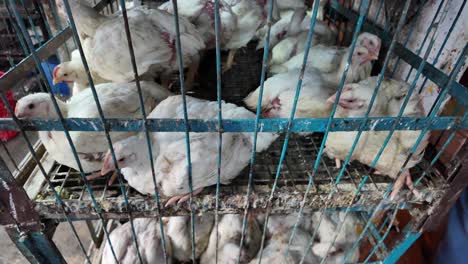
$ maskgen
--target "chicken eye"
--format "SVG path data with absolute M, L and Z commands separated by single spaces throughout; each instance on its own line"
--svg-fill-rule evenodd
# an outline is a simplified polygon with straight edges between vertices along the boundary
M 31 104 L 28 105 L 28 109 L 34 109 L 35 105 L 31 103 Z
M 119 159 L 118 162 L 122 162 L 126 159 L 122 157 L 122 158 Z
M 403 94 L 394 98 L 397 100 L 401 100 L 406 97 L 406 93 L 404 94 Z
M 362 52 L 358 52 L 357 54 L 358 56 L 362 56 L 364 54 Z
M 65 72 L 64 76 L 68 76 L 67 72 L 66 74 Z

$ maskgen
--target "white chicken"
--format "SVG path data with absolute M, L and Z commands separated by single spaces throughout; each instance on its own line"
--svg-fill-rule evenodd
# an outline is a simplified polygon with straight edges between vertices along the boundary
M 91 69 L 103 78 L 117 82 L 127 82 L 134 79 L 134 73 L 131 61 L 122 15 L 119 14 L 107 17 L 99 14 L 89 7 L 86 12 L 81 12 L 83 4 L 72 0 L 72 8 L 77 26 L 91 39 L 85 54 Z M 175 43 L 176 35 L 174 17 L 170 13 L 156 9 L 149 9 L 143 6 L 138 6 L 127 11 L 129 27 L 132 36 L 132 40 L 138 72 L 141 76 L 146 73 L 157 74 L 162 74 L 161 79 L 173 72 L 178 70 L 176 47 Z M 181 16 L 179 19 L 181 48 L 184 67 L 188 67 L 192 74 L 188 74 L 187 83 L 196 70 L 199 58 L 199 51 L 205 48 L 203 39 L 194 26 L 185 18 Z M 92 24 L 92 27 L 84 27 L 88 24 Z
M 80 92 L 89 87 L 89 83 L 87 75 L 82 61 L 78 50 L 74 50 L 71 54 L 71 61 L 61 63 L 54 68 L 53 75 L 53 83 L 54 85 L 61 82 L 73 83 L 72 96 Z M 93 83 L 96 84 L 111 82 L 102 78 L 95 72 L 91 71 L 91 75 L 93 79 Z
M 265 81 L 262 102 L 262 117 L 275 118 L 288 118 L 292 110 L 298 80 L 301 70 L 295 69 L 288 72 L 275 75 L 269 78 Z M 304 73 L 301 91 L 300 95 L 298 99 L 295 117 L 299 118 L 326 117 L 330 114 L 331 107 L 326 101 L 337 89 L 331 86 L 324 81 L 321 74 L 314 69 L 310 68 Z M 249 109 L 256 110 L 260 88 L 258 88 L 245 98 L 244 102 Z
M 309 32 L 309 24 L 311 18 L 302 13 L 302 17 L 297 11 L 292 17 L 289 25 L 284 37 L 271 49 L 271 59 L 269 63 L 270 67 L 274 65 L 280 65 L 286 62 L 297 54 L 297 53 L 305 50 L 307 44 L 307 40 Z M 328 27 L 324 22 L 317 20 L 314 28 L 314 32 L 311 43 L 312 47 L 318 44 L 323 44 L 328 46 L 336 44 L 337 31 Z
M 173 204 L 180 199 L 179 203 L 188 200 L 189 196 L 185 133 L 170 133 L 158 132 L 151 134 L 156 177 L 159 191 L 166 197 L 172 197 L 166 205 Z M 145 138 L 135 136 L 115 144 L 114 149 L 124 176 L 132 187 L 142 193 L 152 194 L 154 189 Z M 212 143 L 217 141 L 217 133 L 191 133 L 190 138 L 193 195 L 199 194 L 205 186 L 214 185 L 217 181 L 217 164 L 218 150 L 217 145 Z M 250 154 L 252 147 L 252 133 L 226 133 L 223 137 L 222 153 L 221 184 L 229 184 L 250 161 Z M 189 97 L 187 97 L 187 109 L 189 118 L 198 119 L 208 119 L 217 117 L 218 103 Z M 160 103 L 148 117 L 153 118 L 183 118 L 182 96 L 172 96 Z M 222 103 L 223 118 L 254 118 L 254 114 L 242 107 L 227 103 Z M 277 134 L 267 133 L 259 133 L 256 152 L 260 152 L 264 150 L 277 138 Z M 114 165 L 108 152 L 101 173 L 104 174 L 113 169 Z
M 136 236 L 138 242 L 140 257 L 141 255 L 143 263 L 164 263 L 164 254 L 159 225 L 158 220 L 147 218 L 139 218 L 133 220 Z M 139 260 L 131 228 L 131 223 L 128 222 L 114 229 L 109 236 L 116 256 L 119 263 L 126 264 L 138 263 Z M 114 264 L 115 260 L 109 244 L 106 239 L 101 262 L 103 264 Z M 168 263 L 172 263 L 171 253 L 172 251 L 171 243 L 167 240 L 165 244 Z
M 305 10 L 301 9 L 295 9 L 297 10 L 286 11 L 282 14 L 281 18 L 272 25 L 270 35 L 270 49 L 272 49 L 280 42 L 284 39 L 290 36 L 295 36 L 301 33 L 301 36 L 307 35 L 310 25 L 311 15 L 305 13 Z M 337 33 L 336 29 L 330 27 L 326 24 L 316 19 L 316 21 L 312 43 L 325 43 L 331 45 L 335 44 Z M 267 27 L 265 26 L 256 31 L 257 36 L 260 40 L 257 46 L 257 49 L 263 48 L 266 39 Z M 278 58 L 276 51 L 274 59 L 279 60 L 285 60 L 282 58 Z M 283 42 L 283 46 L 290 42 Z M 276 61 L 272 63 L 277 63 Z
M 297 229 L 288 253 L 285 258 L 292 229 L 286 225 L 279 227 L 277 224 L 275 230 L 271 229 L 269 220 L 268 227 L 272 235 L 265 243 L 261 259 L 263 263 L 276 264 L 299 264 L 304 255 L 304 263 L 312 264 L 315 263 L 319 263 L 319 259 L 315 256 L 310 249 L 305 257 L 304 254 L 311 238 L 310 234 L 300 228 Z M 255 264 L 259 262 L 260 256 L 260 251 L 255 258 L 249 264 Z M 274 225 L 277 223 L 271 223 Z
M 293 228 L 297 221 L 297 213 L 291 213 L 293 214 L 281 215 L 270 215 L 268 223 L 268 235 L 270 236 L 274 234 L 278 230 L 285 230 Z M 312 218 L 308 215 L 303 214 L 301 218 L 298 227 L 305 231 L 309 232 L 313 232 L 314 222 L 313 224 Z
M 377 171 L 394 179 L 399 175 L 400 170 L 403 170 L 396 182 L 391 194 L 390 199 L 394 199 L 404 184 L 416 195 L 420 195 L 414 188 L 409 169 L 413 167 L 423 158 L 424 151 L 428 143 L 429 133 L 425 135 L 423 139 L 407 164 L 403 166 L 416 140 L 421 131 L 399 131 L 393 135 L 379 159 L 375 167 Z M 376 83 L 377 77 L 372 77 L 357 84 L 349 84 L 345 86 L 339 100 L 336 117 L 363 117 L 368 107 Z M 381 90 L 376 98 L 373 108 L 368 116 L 396 116 L 395 110 L 400 108 L 408 90 L 408 84 L 392 80 L 383 80 Z M 388 134 L 386 131 L 370 131 L 363 132 L 351 158 L 369 166 L 372 164 L 377 154 L 380 150 Z M 329 134 L 326 144 L 325 152 L 337 161 L 337 167 L 340 167 L 340 160 L 346 159 L 356 136 L 357 132 L 334 132 Z M 403 114 L 403 116 L 407 115 L 415 116 L 424 112 L 420 101 L 419 95 L 413 94 L 408 108 Z M 331 102 L 335 101 L 336 95 L 334 95 L 328 100 Z
M 358 220 L 351 212 L 346 216 L 345 212 L 335 212 L 333 213 L 325 213 L 319 226 L 321 213 L 315 213 L 311 216 L 312 220 L 315 224 L 315 229 L 318 225 L 317 234 L 318 242 L 314 243 L 312 250 L 314 254 L 321 258 L 327 257 L 325 263 L 343 263 L 344 259 L 352 248 L 353 244 L 358 238 L 357 228 L 358 226 Z M 358 261 L 359 257 L 359 248 L 356 248 L 350 255 L 348 262 L 354 263 Z
M 174 217 L 168 217 L 163 220 L 167 220 L 167 235 L 170 239 L 172 244 L 173 258 L 179 261 L 186 262 L 192 261 L 192 242 L 191 221 L 189 216 L 178 216 Z M 214 215 L 210 214 L 204 214 L 201 216 L 195 216 L 195 244 L 196 246 L 195 253 L 197 260 L 207 247 L 214 222 Z
M 260 246 L 261 234 L 260 227 L 255 218 L 249 215 L 247 219 L 244 241 L 242 249 L 239 248 L 242 234 L 242 225 L 243 219 L 242 215 L 227 214 L 222 216 L 222 217 L 218 224 L 218 250 L 216 247 L 216 230 L 215 226 L 212 230 L 207 249 L 201 256 L 200 263 L 209 264 L 216 263 L 216 249 L 218 252 L 218 261 L 227 264 L 236 264 L 240 255 L 240 263 L 247 263 L 254 257 L 255 257 Z
M 139 98 L 135 83 L 106 83 L 96 85 L 96 89 L 105 118 L 141 118 Z M 70 136 L 74 144 L 83 169 L 85 173 L 97 171 L 101 169 L 103 160 L 108 146 L 107 141 L 103 132 L 95 132 L 73 131 Z M 19 100 L 16 106 L 15 113 L 18 118 L 34 118 L 57 119 L 58 115 L 54 109 L 52 100 L 49 94 L 45 93 L 37 93 L 26 96 Z M 39 131 L 39 136 L 50 156 L 59 163 L 78 170 L 78 166 L 64 132 L 60 131 Z M 75 95 L 68 102 L 63 102 L 57 99 L 57 102 L 62 113 L 65 118 L 99 118 L 97 107 L 90 89 L 87 89 Z M 141 82 L 142 92 L 146 111 L 150 111 L 161 101 L 170 95 L 168 91 L 155 83 L 149 82 Z M 114 132 L 110 134 L 113 142 L 121 140 L 134 134 L 129 132 Z
M 223 48 L 229 50 L 228 57 L 222 71 L 226 71 L 230 69 L 234 63 L 235 54 L 238 49 L 246 46 L 248 42 L 255 38 L 257 30 L 266 20 L 266 17 L 264 11 L 265 1 L 240 0 L 224 0 L 227 5 L 231 7 L 231 9 L 237 17 L 236 25 L 236 29 L 229 40 L 223 44 Z
M 198 32 L 202 35 L 207 49 L 215 48 L 215 30 L 214 26 L 215 20 L 214 0 L 187 0 L 178 2 L 178 14 L 185 17 L 196 26 Z M 231 7 L 222 0 L 219 1 L 220 33 L 221 38 L 220 43 L 222 44 L 227 42 L 231 37 L 237 26 L 237 17 L 231 9 Z M 173 14 L 173 6 L 172 1 L 168 1 L 159 6 L 159 9 L 164 10 L 172 14 Z
M 310 47 L 309 54 L 307 61 L 307 67 L 311 67 L 315 68 L 324 74 L 324 78 L 329 82 L 339 86 L 346 65 L 350 50 L 350 47 L 343 48 L 334 46 L 317 45 Z M 378 59 L 381 44 L 381 40 L 376 36 L 369 33 L 363 33 L 359 35 L 353 54 L 350 67 L 347 74 L 346 81 L 348 83 L 356 82 L 364 79 L 370 76 L 372 65 L 372 61 Z M 272 73 L 286 72 L 292 69 L 302 68 L 304 55 L 304 51 L 294 56 L 284 63 L 280 65 L 273 65 L 271 69 Z

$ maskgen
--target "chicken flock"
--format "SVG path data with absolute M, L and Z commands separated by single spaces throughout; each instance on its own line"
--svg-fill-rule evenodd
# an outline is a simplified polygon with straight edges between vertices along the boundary
M 348 71 L 338 103 L 335 118 L 364 117 L 377 84 L 378 76 L 371 77 L 372 61 L 378 59 L 381 41 L 377 36 L 364 32 L 359 35 L 354 49 L 336 46 L 337 31 L 322 20 L 317 19 L 305 71 L 301 71 L 311 16 L 302 0 L 274 0 L 270 43 L 269 76 L 265 81 L 261 109 L 262 118 L 289 118 L 293 109 L 297 82 L 302 77 L 302 86 L 295 113 L 296 118 L 317 118 L 330 116 L 344 72 Z M 109 16 L 98 14 L 93 8 L 78 0 L 69 0 L 86 59 L 105 118 L 142 118 L 138 91 L 121 11 Z M 183 119 L 182 96 L 171 91 L 171 75 L 179 71 L 173 3 L 169 1 L 154 10 L 141 5 L 130 8 L 127 13 L 145 110 L 149 118 Z M 165 207 L 186 201 L 189 197 L 185 133 L 152 132 L 150 136 L 154 168 L 150 164 L 146 138 L 142 133 L 128 132 L 110 132 L 117 164 L 128 184 L 142 194 L 154 195 L 153 169 L 159 193 L 168 198 Z M 341 263 L 356 237 L 356 218 L 351 213 L 346 219 L 341 213 L 327 214 L 318 231 L 312 228 L 318 221 L 316 215 L 304 217 L 286 257 L 285 253 L 296 217 L 291 216 L 272 216 L 267 225 L 267 237 L 261 258 L 271 263 L 316 263 L 327 256 L 327 263 Z M 221 263 L 236 263 L 239 255 L 242 263 L 257 263 L 263 224 L 263 215 L 249 215 L 243 248 L 239 247 L 242 228 L 242 215 L 225 215 L 220 219 L 217 248 L 213 215 L 196 216 L 196 258 L 202 263 L 215 263 L 216 250 Z M 268 1 L 236 0 L 219 0 L 219 7 L 221 48 L 230 52 L 227 61 L 223 63 L 223 72 L 229 71 L 235 62 L 235 52 L 253 41 L 258 42 L 258 49 L 263 48 L 267 33 Z M 48 152 L 58 163 L 89 173 L 88 180 L 113 172 L 110 182 L 116 179 L 117 170 L 104 133 L 73 131 L 69 133 L 81 163 L 76 161 L 64 133 L 59 131 L 40 131 L 39 136 Z M 215 47 L 214 0 L 178 0 L 180 42 L 183 67 L 187 70 L 185 82 L 189 89 L 196 77 L 198 65 L 205 51 Z M 404 184 L 417 195 L 408 170 L 421 160 L 428 140 L 426 135 L 411 159 L 405 162 L 421 131 L 396 131 L 375 166 L 377 171 L 396 180 L 390 199 L 394 199 Z M 85 68 L 79 52 L 74 50 L 70 61 L 61 63 L 53 71 L 53 83 L 64 82 L 73 83 L 73 95 L 66 103 L 57 99 L 58 106 L 64 118 L 100 118 L 100 110 L 96 105 Z M 190 132 L 190 147 L 193 195 L 200 193 L 204 187 L 216 184 L 218 158 L 217 133 L 200 133 Z M 228 184 L 249 164 L 253 143 L 252 133 L 223 133 L 220 184 Z M 186 262 L 192 260 L 189 217 L 170 217 L 163 220 L 168 239 L 165 246 L 170 262 Z M 409 90 L 409 85 L 405 82 L 384 78 L 369 117 L 397 116 Z M 144 263 L 162 263 L 164 257 L 159 226 L 156 220 L 136 219 L 134 223 Z M 60 119 L 50 94 L 35 93 L 18 100 L 15 111 L 18 118 Z M 363 133 L 350 159 L 370 166 L 388 135 L 387 131 L 367 131 Z M 137 259 L 136 250 L 130 234 L 130 226 L 127 222 L 114 230 L 110 236 L 118 259 L 124 263 L 134 263 Z M 347 157 L 357 132 L 331 132 L 326 142 L 325 154 L 336 160 L 337 168 Z M 222 117 L 228 119 L 254 119 L 259 96 L 259 87 L 244 99 L 245 107 L 226 102 L 222 102 Z M 195 95 L 185 97 L 189 119 L 217 119 L 218 103 L 199 99 Z M 412 94 L 402 116 L 422 116 L 424 111 L 419 95 Z M 278 138 L 278 134 L 259 132 L 255 152 L 263 152 Z M 114 263 L 111 248 L 107 244 L 103 253 L 102 263 Z M 305 256 L 305 250 L 314 231 L 318 237 Z M 339 223 L 344 221 L 343 228 L 333 244 L 334 234 Z M 360 252 L 353 252 L 347 261 L 357 260 Z M 323 10 L 319 10 L 319 18 L 323 18 Z

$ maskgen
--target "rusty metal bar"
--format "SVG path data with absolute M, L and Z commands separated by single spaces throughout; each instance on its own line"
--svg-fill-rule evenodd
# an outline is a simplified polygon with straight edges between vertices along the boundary
M 24 256 L 32 263 L 66 263 L 60 252 L 50 238 L 47 237 L 43 232 L 39 216 L 34 209 L 33 205 L 24 189 L 17 185 L 13 176 L 7 167 L 3 159 L 0 158 L 0 224 L 4 225 L 7 232 L 10 237 Z

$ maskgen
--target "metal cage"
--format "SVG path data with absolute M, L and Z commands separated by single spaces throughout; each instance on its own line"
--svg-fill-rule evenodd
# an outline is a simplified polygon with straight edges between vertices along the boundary
M 0 80 L 1 97 L 11 117 L 0 119 L 0 129 L 5 130 L 17 130 L 25 141 L 29 151 L 22 163 L 15 164 L 16 170 L 9 170 L 2 156 L 0 164 L 0 223 L 5 226 L 10 237 L 31 263 L 60 263 L 66 261 L 50 238 L 59 222 L 67 222 L 87 262 L 92 263 L 104 239 L 109 244 L 110 221 L 149 217 L 158 219 L 164 245 L 165 229 L 161 220 L 162 216 L 191 215 L 192 234 L 196 232 L 194 223 L 196 214 L 213 213 L 217 229 L 218 215 L 235 213 L 243 216 L 243 233 L 240 244 L 244 243 L 247 214 L 252 212 L 266 214 L 266 223 L 270 215 L 296 213 L 298 218 L 288 244 L 293 240 L 300 219 L 315 212 L 320 214 L 321 220 L 327 212 L 342 212 L 356 215 L 361 223 L 360 233 L 352 248 L 368 248 L 362 252 L 358 262 L 395 263 L 423 232 L 435 228 L 468 182 L 466 147 L 463 140 L 459 152 L 450 159 L 444 158 L 446 151 L 468 126 L 466 107 L 468 103 L 468 90 L 458 81 L 465 68 L 467 49 L 466 42 L 456 47 L 456 57 L 446 66 L 437 62 L 466 16 L 466 1 L 440 0 L 422 30 L 417 23 L 418 18 L 424 11 L 425 2 L 407 0 L 401 5 L 389 5 L 387 1 L 329 1 L 323 18 L 338 28 L 338 42 L 349 43 L 353 51 L 358 34 L 363 30 L 381 37 L 384 55 L 374 67 L 380 75 L 366 116 L 362 118 L 333 118 L 338 104 L 336 99 L 329 118 L 294 118 L 303 79 L 298 78 L 293 110 L 289 118 L 265 119 L 260 117 L 261 108 L 257 107 L 256 118 L 251 120 L 223 119 L 221 112 L 222 97 L 219 22 L 219 0 L 214 0 L 215 11 L 217 99 L 219 110 L 217 120 L 192 120 L 184 102 L 184 118 L 180 120 L 150 119 L 142 109 L 142 119 L 124 119 L 106 118 L 103 114 L 78 34 L 69 3 L 65 0 L 64 7 L 69 19 L 65 24 L 59 18 L 55 1 L 32 1 L 38 13 L 31 14 L 22 1 L 5 0 L 2 6 L 3 17 L 8 20 L 8 36 L 14 44 L 2 42 L 20 51 L 18 56 L 7 52 L 11 66 Z M 257 154 L 254 146 L 251 155 L 250 164 L 232 184 L 211 186 L 200 195 L 191 197 L 189 202 L 165 209 L 156 186 L 153 197 L 141 195 L 127 185 L 120 175 L 117 183 L 107 187 L 105 178 L 88 182 L 84 170 L 76 171 L 52 161 L 41 144 L 32 141 L 27 131 L 64 131 L 78 165 L 79 159 L 69 135 L 70 131 L 104 131 L 111 150 L 113 145 L 109 131 L 134 131 L 146 134 L 150 157 L 149 163 L 153 163 L 149 132 L 185 132 L 187 153 L 190 153 L 189 132 L 216 132 L 218 136 L 218 170 L 218 180 L 221 172 L 221 143 L 225 132 L 251 132 L 255 147 L 258 132 L 279 132 L 281 137 L 263 153 Z M 394 182 L 386 176 L 375 174 L 372 168 L 350 160 L 350 154 L 340 169 L 336 169 L 329 158 L 323 156 L 326 139 L 331 131 L 359 131 L 351 151 L 353 151 L 362 131 L 389 131 L 388 140 L 397 130 L 419 130 L 421 134 L 407 162 L 426 132 L 441 131 L 426 151 L 425 159 L 414 168 L 412 174 L 416 179 L 415 184 L 422 195 L 418 198 L 406 194 L 405 199 L 385 203 Z M 83 119 L 66 118 L 61 114 L 47 78 L 47 70 L 40 65 L 60 49 L 73 44 L 77 47 L 84 64 L 100 117 Z M 423 91 L 432 85 L 441 88 L 428 115 L 424 117 L 403 117 L 402 112 L 396 117 L 369 118 L 369 113 L 384 75 L 391 76 L 398 74 L 411 85 L 405 106 L 411 94 Z M 38 71 L 41 88 L 52 95 L 55 110 L 60 114 L 58 120 L 19 120 L 5 97 L 5 92 L 32 71 Z M 103 0 L 93 7 L 108 14 L 121 11 L 141 103 L 143 102 L 124 0 L 115 1 Z M 177 1 L 172 0 L 177 35 L 175 45 L 178 56 L 180 92 L 185 98 L 184 73 L 181 50 Z M 269 41 L 274 1 L 268 1 L 268 36 L 263 49 L 260 89 L 262 94 L 266 77 L 270 46 Z M 74 221 L 87 221 L 93 243 L 91 250 L 85 248 L 74 226 Z M 302 69 L 304 71 L 312 39 L 320 1 L 316 1 L 310 6 L 312 13 Z M 399 210 L 410 212 L 412 220 L 399 230 L 392 228 Z M 44 40 L 39 45 L 27 31 L 37 25 L 44 31 Z M 456 107 L 446 115 L 441 115 L 439 110 L 449 96 L 456 101 Z M 338 98 L 343 88 L 351 59 L 350 55 L 338 91 Z M 411 46 L 414 30 L 419 30 L 423 37 L 417 44 Z M 316 236 L 315 231 L 305 250 L 310 250 Z M 379 222 L 372 221 L 381 211 L 386 212 Z M 264 248 L 266 227 L 264 226 L 260 251 Z M 189 179 L 191 176 L 190 155 L 187 156 Z M 133 229 L 133 238 L 139 256 L 139 246 Z M 303 136 L 297 132 L 317 132 L 312 135 Z M 195 240 L 192 235 L 192 254 L 195 255 Z M 44 23 L 38 22 L 35 16 L 42 16 Z M 118 170 L 115 154 L 112 150 L 113 160 Z M 378 163 L 379 154 L 372 164 Z M 350 253 L 346 252 L 345 263 Z M 75 41 L 66 43 L 71 37 Z

